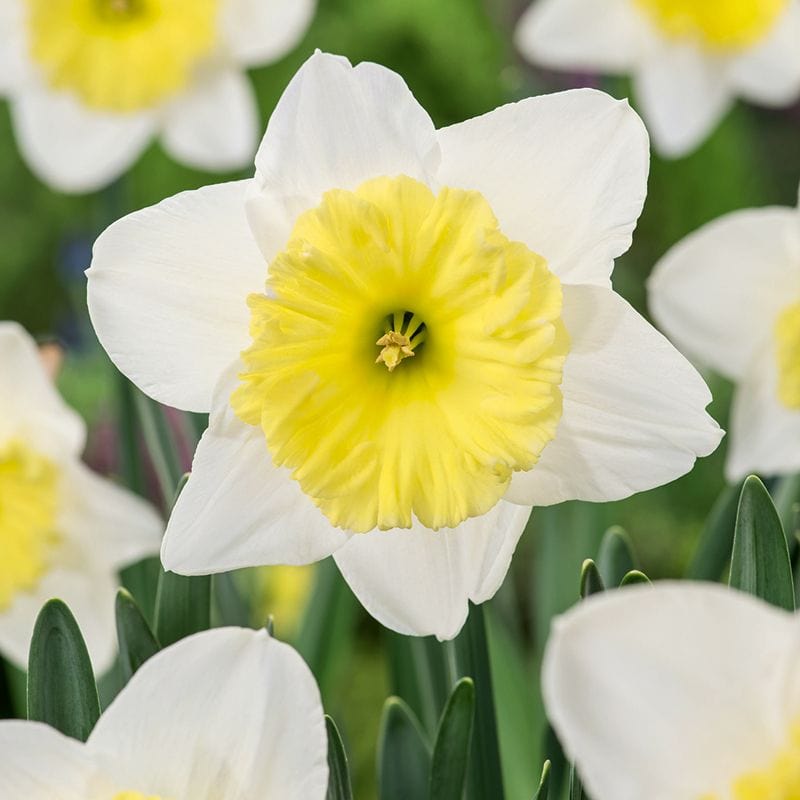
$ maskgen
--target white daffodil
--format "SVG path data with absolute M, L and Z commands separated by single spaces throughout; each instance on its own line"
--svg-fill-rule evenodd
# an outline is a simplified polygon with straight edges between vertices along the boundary
M 168 569 L 191 575 L 249 565 L 311 562 L 333 553 L 344 576 L 369 613 L 397 632 L 453 637 L 464 623 L 468 602 L 489 599 L 502 582 L 532 506 L 576 498 L 608 501 L 670 481 L 719 444 L 720 430 L 705 412 L 709 390 L 688 362 L 609 287 L 614 258 L 626 250 L 645 196 L 649 152 L 644 127 L 627 105 L 591 89 L 533 98 L 438 132 L 399 76 L 379 66 L 316 53 L 291 81 L 269 123 L 257 157 L 255 179 L 182 194 L 117 222 L 97 240 L 89 276 L 89 308 L 98 336 L 118 367 L 152 397 L 184 409 L 211 410 L 211 420 L 168 528 L 161 558 Z
M 261 631 L 224 627 L 191 636 L 158 653 L 145 663 L 102 715 L 85 744 L 65 736 L 44 724 L 26 721 L 0 721 L 0 796 L 7 800 L 257 800 L 272 798 L 283 800 L 325 800 L 328 778 L 326 730 L 319 692 L 311 672 L 296 651 Z
M 51 383 L 31 338 L 16 323 L 0 322 L 0 654 L 25 669 L 31 635 L 42 604 L 56 596 L 68 603 L 82 627 L 95 668 L 100 672 L 109 667 L 115 652 L 114 598 L 118 585 L 118 568 L 158 551 L 163 524 L 149 504 L 90 471 L 79 459 L 85 440 L 85 427 L 76 413 L 66 406 Z
M 632 75 L 635 95 L 658 151 L 669 158 L 685 155 L 701 144 L 727 112 L 737 96 L 765 106 L 786 106 L 800 96 L 800 2 L 796 0 L 537 0 L 519 22 L 516 39 L 519 50 L 533 63 L 556 69 L 583 70 Z
M 732 409 L 731 434 L 726 469 L 729 480 L 737 480 L 752 472 L 771 475 L 800 471 L 800 213 L 796 208 L 770 207 L 735 212 L 712 222 L 684 239 L 665 255 L 652 274 L 648 286 L 651 312 L 659 325 L 683 352 L 737 383 Z
M 800 618 L 727 587 L 712 584 L 676 583 L 623 589 L 591 597 L 555 622 L 546 651 L 542 679 L 546 711 L 569 758 L 575 763 L 592 800 L 791 800 L 800 796 L 800 684 L 796 676 L 800 633 Z
M 66 192 L 88 192 L 106 185 L 125 171 L 157 134 L 172 158 L 198 168 L 223 172 L 248 165 L 256 148 L 259 119 L 256 98 L 244 69 L 274 61 L 297 44 L 312 18 L 317 0 L 2 0 L 0 11 L 0 93 L 9 97 L 16 140 L 31 169 L 47 184 Z

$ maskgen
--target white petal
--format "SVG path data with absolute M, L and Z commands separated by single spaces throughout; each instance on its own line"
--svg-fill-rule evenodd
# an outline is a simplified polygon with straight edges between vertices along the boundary
M 417 523 L 409 530 L 376 531 L 353 536 L 345 546 L 335 552 L 334 557 L 345 579 L 366 610 L 384 626 L 403 634 L 424 636 L 432 634 L 441 640 L 453 639 L 467 619 L 469 599 L 478 604 L 492 597 L 500 586 L 508 570 L 513 553 L 530 515 L 530 509 L 500 501 L 487 515 L 467 520 L 456 528 L 434 532 Z
M 77 620 L 89 651 L 95 671 L 99 676 L 110 667 L 116 652 L 116 632 L 114 616 L 114 605 L 117 585 L 110 572 L 90 571 L 82 563 L 67 567 L 57 566 L 45 575 L 33 592 L 16 594 L 11 606 L 0 614 L 0 651 L 9 660 L 22 669 L 26 669 L 31 638 L 36 619 L 43 605 L 52 598 L 59 598 L 65 602 Z
M 25 15 L 26 11 L 23 0 L 5 0 L 0 6 L 0 94 L 5 95 L 14 94 L 22 89 L 24 85 L 31 77 L 31 72 L 27 50 L 27 38 L 25 28 Z
M 82 451 L 85 441 L 85 425 L 77 413 L 66 405 L 44 369 L 34 341 L 17 323 L 0 321 L 0 447 L 10 439 L 19 438 L 42 454 L 49 454 L 59 459 L 75 457 Z
M 135 161 L 153 135 L 155 128 L 155 117 L 150 113 L 113 114 L 95 111 L 83 105 L 71 95 L 38 88 L 28 90 L 15 97 L 11 102 L 12 119 L 18 144 L 28 164 L 40 179 L 57 190 L 72 193 L 90 192 L 102 188 L 117 178 Z
M 609 285 L 614 258 L 627 251 L 645 199 L 649 160 L 647 133 L 640 119 L 626 103 L 594 90 L 582 89 L 527 99 L 497 109 L 485 115 L 439 131 L 443 162 L 437 178 L 441 184 L 477 190 L 485 194 L 507 237 L 523 242 L 547 259 L 552 270 L 565 282 Z
M 733 96 L 726 73 L 725 61 L 707 56 L 692 45 L 675 43 L 656 48 L 634 76 L 635 97 L 650 132 L 655 150 L 665 157 L 674 158 L 684 156 L 699 146 L 711 133 L 730 108 Z
M 98 569 L 110 571 L 127 565 L 147 556 L 155 555 L 159 552 L 164 523 L 153 507 L 135 494 L 96 474 L 81 463 L 75 463 L 64 471 L 62 488 L 63 498 L 60 514 L 60 529 L 68 534 L 83 550 L 85 559 L 95 564 Z
M 787 7 L 786 12 L 768 39 L 757 47 L 736 58 L 730 66 L 731 79 L 738 92 L 753 102 L 773 106 L 784 106 L 794 101 L 800 94 L 800 5 L 794 0 Z
M 270 638 L 266 632 L 224 627 L 195 635 L 166 649 L 145 663 L 100 719 L 89 739 L 88 750 L 120 781 L 120 787 L 168 798 L 280 798 L 284 800 L 324 800 L 327 788 L 327 740 L 319 691 L 310 670 L 292 648 Z
M 708 796 L 729 797 L 733 780 L 748 771 L 766 766 L 785 746 L 800 709 L 797 692 L 787 696 L 796 662 L 799 627 L 794 617 L 748 596 L 720 586 L 684 583 L 625 589 L 590 598 L 556 622 L 546 651 L 543 672 L 543 691 L 548 714 L 569 757 L 574 759 L 589 794 L 596 800 L 688 800 Z
M 726 464 L 726 474 L 730 481 L 737 481 L 750 473 L 759 473 L 766 476 L 789 474 L 800 471 L 800 410 L 788 408 L 778 400 L 777 357 L 774 341 L 769 341 L 761 352 L 756 354 L 749 372 L 736 388 L 731 414 L 731 432 Z
M 657 323 L 684 353 L 733 379 L 741 378 L 771 335 L 776 316 L 792 297 L 800 298 L 800 229 L 795 208 L 764 208 L 740 211 L 721 217 L 688 236 L 668 252 L 655 268 L 648 283 L 650 309 Z
M 3 720 L 0 724 L 0 796 L 7 800 L 87 800 L 97 788 L 96 770 L 88 756 L 82 743 L 68 737 L 42 723 L 19 720 Z
M 231 380 L 232 370 L 220 383 L 209 427 L 203 435 L 194 457 L 191 475 L 172 512 L 163 542 L 162 561 L 166 569 L 182 574 L 206 574 L 250 566 L 274 564 L 306 564 L 323 559 L 347 541 L 348 535 L 334 528 L 291 478 L 289 471 L 273 466 L 262 431 L 239 420 L 227 403 L 234 385 Z
M 592 0 L 538 0 L 529 7 L 519 22 L 515 36 L 518 49 L 532 63 L 556 69 L 598 71 L 614 73 L 629 72 L 646 51 L 651 32 L 630 0 L 606 0 L 602 3 Z
M 312 19 L 316 8 L 316 0 L 227 0 L 223 9 L 222 25 L 234 57 L 242 64 L 255 66 L 275 61 L 293 48 L 301 39 Z
M 254 242 L 244 214 L 244 199 L 250 180 L 209 186 L 193 192 L 186 192 L 123 218 L 105 231 L 95 243 L 92 265 L 87 273 L 89 311 L 99 339 L 117 367 L 149 395 L 166 404 L 193 411 L 209 411 L 213 388 L 224 369 L 248 343 L 249 311 L 245 302 L 249 293 L 263 290 L 267 267 Z
M 538 464 L 528 473 L 516 473 L 506 499 L 527 504 L 548 505 L 572 499 L 595 501 L 615 500 L 667 483 L 691 470 L 696 457 L 710 454 L 717 446 L 723 433 L 704 410 L 712 396 L 699 374 L 673 346 L 616 293 L 597 287 L 564 287 L 564 320 L 571 338 L 562 385 L 564 399 L 563 414 L 554 440 L 547 445 Z
M 199 78 L 189 91 L 181 95 L 166 109 L 163 141 L 165 149 L 177 160 L 199 169 L 219 171 L 229 171 L 242 168 L 251 163 L 256 149 L 259 124 L 256 96 L 248 78 L 236 69 L 224 68 Z
M 318 204 L 323 193 L 330 188 L 353 189 L 374 176 L 403 174 L 429 183 L 440 159 L 433 124 L 399 75 L 374 63 L 363 63 L 353 68 L 346 59 L 317 52 L 301 68 L 287 87 L 271 118 L 256 158 L 257 179 L 264 195 L 276 197 L 291 210 L 290 217 Z M 252 207 L 251 224 L 268 260 L 286 242 L 273 240 L 269 230 L 263 232 L 257 201 Z

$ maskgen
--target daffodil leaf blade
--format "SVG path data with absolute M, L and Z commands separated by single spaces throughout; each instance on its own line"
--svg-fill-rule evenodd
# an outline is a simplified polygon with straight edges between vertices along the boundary
M 430 779 L 430 800 L 461 800 L 466 778 L 475 708 L 475 689 L 473 681 L 469 678 L 462 678 L 455 686 L 442 714 L 438 728 L 432 756 Z
M 100 714 L 99 697 L 89 654 L 78 624 L 66 604 L 57 599 L 48 601 L 41 610 L 35 624 L 30 647 L 27 689 L 28 719 L 46 723 L 68 736 L 86 742 Z
M 212 592 L 213 606 L 212 611 L 216 613 L 215 618 L 215 624 L 245 627 L 249 627 L 251 618 L 249 603 L 246 597 L 237 585 L 234 573 L 226 572 L 215 574 L 212 578 Z
M 638 584 L 647 584 L 652 583 L 646 574 L 639 570 L 634 569 L 624 575 L 620 583 L 620 587 Z
M 605 533 L 601 541 L 596 562 L 601 578 L 606 586 L 618 586 L 625 574 L 637 567 L 636 560 L 631 540 L 627 532 L 621 526 L 612 526 Z
M 717 498 L 707 518 L 694 555 L 685 576 L 691 580 L 718 581 L 731 557 L 741 488 L 741 484 L 725 487 Z
M 378 745 L 378 780 L 380 800 L 406 800 L 411 797 L 422 798 L 427 797 L 431 758 L 431 752 L 424 732 L 414 713 L 401 698 L 391 697 L 385 702 L 381 723 Z
M 766 488 L 759 478 L 751 476 L 745 481 L 740 497 L 737 515 L 731 564 L 730 585 L 760 598 L 774 605 L 792 611 L 795 607 L 794 587 L 788 547 L 782 524 L 774 503 Z
M 586 796 L 584 792 L 582 783 L 573 763 L 570 768 L 568 796 L 569 800 L 586 800 Z
M 548 800 L 549 792 L 551 765 L 551 763 L 548 759 L 543 766 L 539 783 L 535 794 L 533 800 Z
M 337 727 L 334 720 L 326 714 L 325 719 L 328 742 L 328 755 L 329 779 L 326 800 L 349 800 L 353 799 L 348 763 L 345 749 Z
M 155 635 L 158 641 L 165 647 L 185 637 L 210 628 L 211 584 L 211 576 L 184 576 L 162 570 L 159 580 L 156 599 Z
M 120 589 L 116 597 L 115 612 L 120 662 L 123 677 L 126 683 L 144 662 L 160 650 L 160 646 L 156 638 L 134 598 L 124 589 Z
M 788 541 L 800 538 L 800 473 L 784 476 L 780 481 L 775 489 L 774 495 L 776 508 L 783 524 Z
M 605 591 L 605 585 L 595 562 L 591 559 L 585 559 L 582 565 L 580 580 L 580 597 L 585 598 L 593 594 Z

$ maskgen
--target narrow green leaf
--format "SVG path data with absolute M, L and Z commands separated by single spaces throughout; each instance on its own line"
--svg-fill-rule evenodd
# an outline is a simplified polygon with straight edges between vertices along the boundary
M 590 559 L 586 559 L 583 561 L 580 578 L 580 597 L 585 598 L 592 594 L 604 591 L 605 586 L 598 569 L 594 561 Z
M 774 504 L 763 483 L 756 476 L 750 476 L 744 483 L 738 508 L 731 566 L 730 585 L 782 608 L 793 611 L 795 607 L 793 579 L 787 543 L 781 522 Z
M 85 742 L 100 715 L 99 700 L 90 658 L 77 622 L 66 605 L 61 600 L 50 600 L 43 607 L 36 621 L 30 647 L 27 691 L 28 697 L 28 718 L 48 724 L 65 734 Z
M 161 571 L 156 598 L 156 612 L 155 631 L 157 640 L 165 647 L 193 634 L 210 628 L 211 576 L 184 576 L 169 572 Z
M 232 626 L 249 627 L 251 618 L 250 609 L 246 598 L 237 585 L 234 573 L 229 572 L 216 574 L 212 578 L 213 609 L 215 613 L 214 620 L 221 626 Z
M 619 526 L 613 526 L 606 531 L 601 542 L 597 559 L 597 566 L 605 586 L 618 586 L 626 573 L 636 568 L 636 562 L 631 541 L 626 531 Z
M 551 763 L 548 759 L 544 764 L 542 769 L 541 776 L 537 790 L 533 800 L 548 800 L 550 777 Z
M 620 587 L 638 584 L 649 584 L 651 582 L 647 575 L 638 570 L 632 570 L 623 577 L 620 583 Z
M 581 782 L 573 763 L 570 768 L 569 785 L 569 791 L 568 796 L 569 800 L 584 800 L 585 796 Z
M 788 542 L 797 541 L 800 537 L 800 473 L 783 477 L 776 486 L 774 494 L 776 508 L 781 519 Z
M 148 623 L 152 627 L 155 621 L 155 604 L 159 577 L 162 569 L 159 557 L 150 557 L 135 563 L 123 569 L 120 574 L 121 583 L 135 599 L 137 604 Z
M 737 513 L 742 484 L 725 487 L 716 501 L 707 519 L 696 550 L 686 574 L 687 579 L 718 582 L 730 558 L 733 544 Z
M 468 619 L 454 643 L 456 672 L 458 677 L 470 677 L 474 680 L 476 700 L 474 731 L 469 762 L 466 793 L 467 800 L 504 800 L 504 788 L 499 751 L 498 732 L 484 617 L 482 606 L 470 604 Z
M 353 799 L 349 770 L 346 753 L 338 730 L 332 718 L 326 714 L 325 719 L 328 741 L 328 754 L 329 780 L 326 800 L 349 800 Z
M 430 750 L 420 723 L 405 702 L 396 697 L 391 697 L 385 702 L 381 724 L 378 745 L 378 784 L 380 800 L 408 800 L 408 798 L 423 798 L 427 795 L 431 758 Z
M 160 649 L 159 645 L 143 614 L 133 598 L 125 589 L 120 589 L 117 594 L 115 607 L 117 635 L 119 644 L 119 661 L 123 679 L 126 684 L 140 666 Z
M 448 701 L 440 721 L 433 751 L 430 776 L 430 800 L 461 800 L 465 783 L 475 706 L 475 689 L 473 681 L 469 678 L 462 678 L 456 685 Z
M 543 747 L 543 752 L 550 766 L 548 773 L 548 791 L 556 798 L 561 797 L 563 793 L 561 790 L 567 781 L 569 766 L 561 745 L 552 726 L 548 723 L 544 736 Z

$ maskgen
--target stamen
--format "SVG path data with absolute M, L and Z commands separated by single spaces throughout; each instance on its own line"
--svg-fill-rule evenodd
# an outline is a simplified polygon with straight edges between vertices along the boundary
M 425 324 L 421 318 L 410 312 L 397 311 L 386 317 L 384 328 L 386 333 L 376 341 L 376 345 L 383 348 L 374 363 L 384 363 L 391 373 L 404 359 L 415 356 L 414 348 L 422 344 L 425 339 L 426 331 Z

